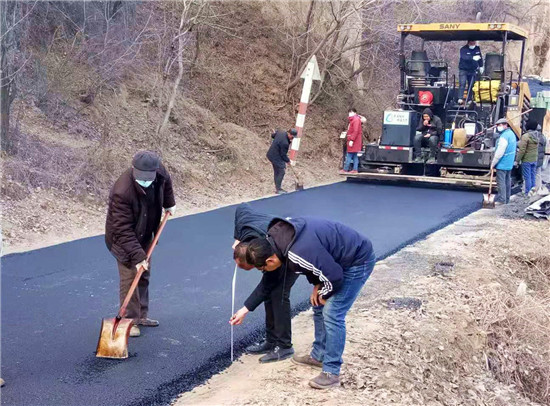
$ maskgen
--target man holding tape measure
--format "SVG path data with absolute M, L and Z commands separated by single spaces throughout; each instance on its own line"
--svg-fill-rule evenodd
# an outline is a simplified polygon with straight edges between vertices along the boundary
M 282 269 L 283 273 L 283 284 L 297 274 L 304 274 L 314 287 L 310 296 L 310 301 L 313 307 L 313 315 L 315 330 L 315 339 L 311 353 L 300 356 L 294 355 L 292 361 L 297 364 L 323 370 L 320 374 L 309 381 L 311 388 L 324 389 L 341 385 L 339 378 L 346 338 L 345 317 L 372 271 L 376 261 L 374 250 L 370 240 L 346 225 L 328 220 L 312 217 L 300 217 L 298 218 L 274 218 L 269 224 L 266 236 L 255 238 L 249 241 L 243 251 L 245 263 L 249 268 L 254 267 L 266 274 Z M 239 317 L 238 311 L 230 322 Z

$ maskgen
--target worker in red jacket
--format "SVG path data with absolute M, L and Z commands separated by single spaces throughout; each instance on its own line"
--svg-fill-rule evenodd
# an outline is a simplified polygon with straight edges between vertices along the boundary
M 349 115 L 348 120 L 349 120 L 349 124 L 347 132 L 347 151 L 344 166 L 342 172 L 348 172 L 352 159 L 353 161 L 353 170 L 349 173 L 358 173 L 358 166 L 359 162 L 358 157 L 358 152 L 362 151 L 362 124 L 365 119 L 359 115 L 358 116 L 356 109 L 352 108 L 348 111 Z

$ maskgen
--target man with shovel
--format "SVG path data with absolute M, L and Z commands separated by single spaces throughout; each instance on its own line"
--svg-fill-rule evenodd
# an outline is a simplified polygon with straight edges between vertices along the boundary
M 260 363 L 276 362 L 289 358 L 295 353 L 292 344 L 291 321 L 290 290 L 298 278 L 297 274 L 284 274 L 284 265 L 272 272 L 264 272 L 261 281 L 245 302 L 243 307 L 231 318 L 230 323 L 234 325 L 241 324 L 247 314 L 255 309 L 263 302 L 265 307 L 266 317 L 266 336 L 264 341 L 249 346 L 245 350 L 250 354 L 266 354 L 259 359 Z M 235 215 L 234 243 L 234 260 L 239 267 L 247 271 L 254 267 L 246 263 L 246 251 L 249 241 L 258 238 L 266 238 L 268 226 L 275 217 L 254 211 L 248 204 L 244 203 L 237 207 Z
M 121 305 L 139 268 L 143 266 L 146 270 L 140 280 L 137 288 L 128 305 L 126 317 L 135 320 L 129 336 L 136 337 L 140 335 L 139 325 L 150 327 L 157 327 L 160 322 L 148 318 L 148 306 L 149 298 L 148 289 L 150 274 L 150 264 L 146 261 L 147 256 L 146 252 L 160 223 L 163 207 L 173 216 L 176 208 L 170 175 L 162 164 L 158 155 L 150 151 L 140 151 L 133 156 L 132 166 L 121 175 L 112 188 L 109 197 L 105 239 L 107 247 L 117 261 L 120 279 L 120 301 Z
M 292 141 L 297 134 L 297 130 L 291 129 L 286 132 L 279 130 L 273 132 L 272 135 L 273 141 L 266 155 L 268 159 L 272 164 L 274 172 L 275 189 L 276 194 L 283 194 L 287 192 L 282 187 L 282 182 L 284 177 L 287 164 L 290 164 L 290 160 L 287 154 Z

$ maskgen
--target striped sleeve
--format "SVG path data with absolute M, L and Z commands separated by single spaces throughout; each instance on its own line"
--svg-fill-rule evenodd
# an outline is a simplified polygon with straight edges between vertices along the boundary
M 306 260 L 302 257 L 291 251 L 288 251 L 288 258 L 290 261 L 316 276 L 323 285 L 322 289 L 319 292 L 319 296 L 326 300 L 339 289 L 343 279 L 343 270 L 334 260 L 328 252 L 324 251 L 320 254 L 320 259 L 318 264 L 314 264 Z

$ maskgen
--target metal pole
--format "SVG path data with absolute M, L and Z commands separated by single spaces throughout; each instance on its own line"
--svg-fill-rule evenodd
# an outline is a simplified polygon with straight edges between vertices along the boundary
M 505 73 L 505 53 L 507 38 L 508 33 L 505 30 L 502 46 L 502 52 L 501 50 L 502 58 L 502 83 L 505 83 L 506 78 Z
M 399 55 L 400 77 L 400 85 L 402 90 L 406 89 L 405 88 L 405 65 L 404 44 L 404 40 L 406 36 L 407 35 L 403 32 L 401 33 L 400 42 Z
M 523 40 L 522 43 L 521 55 L 519 71 L 518 84 L 518 88 L 520 83 L 521 82 L 523 69 L 524 56 L 525 46 L 525 40 Z

